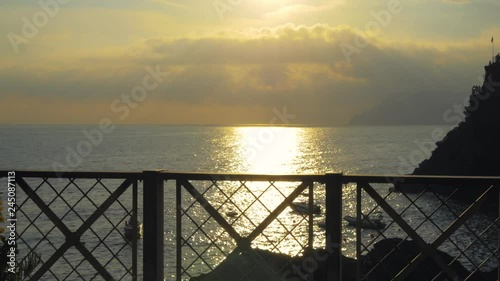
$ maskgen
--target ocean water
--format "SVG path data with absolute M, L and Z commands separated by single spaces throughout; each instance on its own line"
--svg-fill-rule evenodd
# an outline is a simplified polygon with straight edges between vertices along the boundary
M 285 174 L 340 172 L 347 174 L 409 174 L 419 162 L 429 156 L 434 146 L 436 132 L 448 132 L 451 127 L 429 126 L 346 127 L 257 127 L 131 125 L 116 126 L 109 132 L 98 131 L 96 125 L 34 125 L 30 126 L 1 126 L 0 131 L 0 170 L 54 170 L 77 171 L 139 171 L 155 169 L 188 172 L 219 172 Z M 175 223 L 174 192 L 166 194 L 165 226 L 166 246 L 165 250 L 166 276 L 172 276 L 176 273 L 172 266 L 175 262 Z M 280 233 L 282 225 L 270 225 L 268 237 L 257 238 L 252 246 L 273 250 L 273 233 Z M 355 215 L 355 186 L 347 186 L 344 193 L 344 214 Z M 346 226 L 344 230 L 344 252 L 350 256 L 355 256 L 355 230 Z M 418 233 L 430 242 L 440 230 L 430 224 L 422 224 Z M 424 220 L 418 210 L 410 208 L 403 217 L 413 226 L 417 226 Z M 298 254 L 295 240 L 280 243 L 279 251 L 290 254 Z M 387 199 L 400 210 L 404 210 L 408 200 L 397 194 Z M 391 237 L 406 237 L 403 231 L 393 224 L 384 232 Z M 280 218 L 283 223 L 292 225 L 301 218 L 286 211 Z M 454 219 L 447 212 L 437 212 L 432 218 L 446 224 Z M 315 185 L 315 203 L 324 207 L 324 189 Z M 315 247 L 323 246 L 324 232 L 315 225 Z M 440 204 L 437 198 L 429 197 L 423 199 L 428 212 Z M 247 224 L 242 220 L 233 222 L 234 227 L 243 234 L 249 231 Z M 210 244 L 209 238 L 200 237 L 191 241 L 194 247 Z M 453 254 L 459 253 L 454 245 L 446 242 L 441 249 Z M 230 249 L 235 245 L 227 236 L 219 241 L 223 247 Z M 377 234 L 372 231 L 363 231 L 363 238 L 368 244 Z M 465 230 L 460 230 L 455 236 L 464 241 L 471 239 Z M 204 258 L 208 261 L 220 262 L 222 255 L 215 253 Z M 190 269 L 193 274 L 204 272 L 207 268 L 195 265 Z M 249 217 L 259 218 L 261 211 L 249 209 Z M 183 258 L 189 262 L 194 261 L 193 253 L 185 252 Z M 307 228 L 298 228 L 296 235 L 306 237 Z M 204 228 L 208 232 L 217 231 L 217 226 L 208 224 Z M 364 212 L 370 210 L 372 202 L 364 201 Z M 108 216 L 123 217 L 123 211 L 118 210 Z M 123 241 L 117 242 L 108 240 L 106 242 L 122 248 Z M 251 196 L 242 194 L 239 202 L 246 202 Z M 488 253 L 478 250 L 478 261 Z M 314 216 L 315 223 L 325 219 L 322 215 Z M 230 192 L 236 190 L 237 186 L 225 185 Z M 461 261 L 470 267 L 471 261 L 462 257 Z M 62 204 L 52 204 L 58 213 L 63 211 L 58 209 Z M 216 202 L 219 197 L 215 193 L 209 200 Z M 182 231 L 193 231 L 187 225 Z M 79 253 L 68 253 L 68 259 Z M 192 202 L 186 195 L 185 204 Z M 286 185 L 279 188 L 290 191 Z M 70 214 L 65 221 L 74 219 Z M 271 205 L 281 203 L 270 200 Z M 75 201 L 80 193 L 75 192 Z M 387 186 L 376 187 L 387 190 Z M 89 235 L 89 246 L 93 243 Z M 35 236 L 27 239 L 36 240 Z M 39 191 L 42 197 L 44 191 Z
M 421 149 L 417 143 L 425 143 L 432 140 L 432 132 L 437 128 L 447 131 L 451 128 L 430 126 L 344 127 L 333 128 L 323 127 L 237 127 L 130 125 L 116 126 L 111 133 L 95 133 L 99 126 L 94 125 L 0 126 L 0 169 L 29 170 L 49 170 L 66 168 L 77 171 L 139 171 L 151 169 L 164 169 L 178 171 L 195 172 L 199 171 L 212 172 L 281 173 L 322 173 L 326 172 L 361 173 L 388 173 L 411 172 L 411 167 L 429 154 L 425 149 Z

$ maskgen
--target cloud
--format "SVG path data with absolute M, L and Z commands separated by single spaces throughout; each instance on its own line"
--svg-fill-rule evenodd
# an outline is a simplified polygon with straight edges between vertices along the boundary
M 183 4 L 178 3 L 173 1 L 163 0 L 151 0 L 151 2 L 152 2 L 168 6 L 169 7 L 186 10 L 187 9 L 189 9 L 189 7 Z
M 457 4 L 465 4 L 470 3 L 470 0 L 441 0 L 446 3 Z
M 477 84 L 476 77 L 482 73 L 481 65 L 488 59 L 477 50 L 484 48 L 486 53 L 490 45 L 478 39 L 462 42 L 397 41 L 381 37 L 370 38 L 370 44 L 351 56 L 350 64 L 340 48 L 341 43 L 355 44 L 355 39 L 363 35 L 362 31 L 349 26 L 332 26 L 321 24 L 307 26 L 287 24 L 278 27 L 219 32 L 201 36 L 187 36 L 172 38 L 157 37 L 142 41 L 125 49 L 107 50 L 92 55 L 55 63 L 42 61 L 29 64 L 7 64 L 0 67 L 0 100 L 14 96 L 26 102 L 20 113 L 14 116 L 34 122 L 41 120 L 67 120 L 68 111 L 75 113 L 70 121 L 85 120 L 92 122 L 109 113 L 109 103 L 127 93 L 143 80 L 146 65 L 159 65 L 171 74 L 158 88 L 151 92 L 146 103 L 126 122 L 194 122 L 260 123 L 270 119 L 267 115 L 274 108 L 288 107 L 297 117 L 296 122 L 335 125 L 347 124 L 352 116 L 373 106 L 391 94 L 438 93 L 445 95 L 462 91 L 468 93 L 471 85 Z M 59 101 L 62 110 L 58 111 L 49 101 Z
M 143 46 L 136 46 L 132 52 L 137 59 L 146 58 L 159 59 L 166 63 L 177 64 L 247 64 L 269 62 L 280 63 L 303 62 L 322 62 L 329 59 L 334 51 L 338 53 L 339 34 L 348 32 L 345 27 L 331 28 L 326 25 L 317 25 L 310 27 L 287 24 L 278 28 L 249 29 L 244 32 L 227 31 L 201 38 L 152 39 L 144 41 Z

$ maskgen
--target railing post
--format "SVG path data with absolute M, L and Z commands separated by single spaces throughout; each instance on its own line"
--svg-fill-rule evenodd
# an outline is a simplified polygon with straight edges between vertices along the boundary
M 327 281 L 342 281 L 342 250 L 341 246 L 342 236 L 342 173 L 338 174 L 326 174 L 326 189 L 325 193 L 326 201 L 326 248 L 329 254 L 326 266 L 326 271 Z
M 163 260 L 164 238 L 164 190 L 163 179 L 161 176 L 160 171 L 157 170 L 153 171 L 144 171 L 143 198 L 143 220 L 144 224 L 143 253 L 143 280 L 160 281 L 164 281 L 164 264 Z

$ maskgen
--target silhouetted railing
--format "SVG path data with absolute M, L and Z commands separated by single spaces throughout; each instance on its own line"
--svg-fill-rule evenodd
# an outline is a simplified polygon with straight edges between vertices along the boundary
M 8 212 L 15 210 L 16 218 L 7 215 L 7 219 L 12 218 L 16 226 L 17 265 L 15 267 L 21 280 L 91 280 L 99 277 L 105 280 L 138 280 L 138 258 L 137 231 L 129 237 L 124 233 L 124 223 L 130 220 L 133 227 L 137 228 L 138 186 L 142 177 L 142 173 L 82 172 L 71 172 L 67 173 L 16 171 L 14 176 L 17 187 L 15 192 L 16 206 Z M 29 261 L 32 265 L 28 272 L 20 272 L 20 268 Z M 4 192 L 2 199 L 5 207 L 8 193 Z M 1 172 L 0 177 L 6 178 L 8 172 Z M 11 235 L 8 228 L 5 237 Z
M 485 207 L 492 197 L 498 198 L 499 177 L 458 177 L 319 174 L 311 175 L 269 175 L 177 173 L 162 171 L 147 171 L 140 173 L 77 172 L 58 174 L 50 172 L 16 172 L 17 189 L 19 260 L 35 252 L 40 262 L 28 277 L 32 279 L 85 280 L 100 277 L 106 280 L 163 280 L 166 272 L 169 279 L 186 280 L 258 280 L 391 280 L 496 280 L 498 267 L 498 212 Z M 126 239 L 121 227 L 130 216 L 135 229 L 138 217 L 142 212 L 143 238 Z M 474 189 L 467 203 L 463 201 L 466 188 Z M 462 201 L 454 200 L 461 195 Z
M 499 260 L 498 256 L 499 246 L 498 234 L 499 224 L 498 201 L 500 180 L 496 177 L 395 176 L 346 175 L 342 177 L 344 185 L 356 187 L 356 244 L 356 252 L 357 264 L 357 280 L 497 280 Z M 383 225 L 370 230 L 363 230 L 362 218 L 376 218 L 379 213 L 383 214 Z M 495 208 L 486 204 L 496 204 Z

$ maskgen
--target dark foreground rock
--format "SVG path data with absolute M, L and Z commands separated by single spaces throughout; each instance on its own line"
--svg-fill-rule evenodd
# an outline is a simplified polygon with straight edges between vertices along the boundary
M 362 269 L 365 274 L 372 270 L 369 274 L 369 280 L 391 280 L 415 258 L 420 254 L 420 250 L 416 241 L 403 241 L 398 238 L 389 238 L 381 241 L 375 244 L 373 249 L 363 258 L 362 265 Z M 432 280 L 439 281 L 450 280 L 442 273 L 438 278 L 434 279 L 442 270 L 435 261 L 434 258 L 425 258 L 418 266 L 415 270 L 408 274 L 405 280 L 409 281 Z M 463 280 L 470 274 L 457 260 L 453 262 L 453 258 L 449 255 L 441 251 L 437 251 L 436 257 L 447 264 L 451 264 L 450 268 Z M 468 280 L 487 280 L 482 273 Z
M 290 257 L 282 254 L 272 253 L 268 251 L 257 249 L 250 249 L 250 250 L 237 254 L 230 255 L 218 266 L 210 273 L 193 278 L 191 280 L 195 281 L 242 280 L 258 280 L 262 281 L 267 280 L 281 280 L 281 277 L 288 264 Z
M 282 254 L 273 253 L 265 250 L 257 249 L 250 249 L 248 251 L 229 256 L 216 268 L 212 272 L 190 279 L 193 281 L 253 280 L 260 281 L 277 281 L 286 280 L 293 281 L 308 280 L 309 275 L 314 274 L 314 280 L 326 280 L 325 271 L 325 261 L 328 254 L 324 249 L 316 250 L 305 257 L 292 257 Z M 343 262 L 343 280 L 349 281 L 354 279 L 356 271 L 356 261 L 350 258 L 344 257 Z
M 286 255 L 273 253 L 268 251 L 257 249 L 251 249 L 245 252 L 227 257 L 213 272 L 190 279 L 194 281 L 226 281 L 239 280 L 272 281 L 293 281 L 308 280 L 309 275 L 313 273 L 314 281 L 326 280 L 326 258 L 329 254 L 324 250 L 316 250 L 305 257 L 290 257 Z M 415 241 L 403 241 L 398 238 L 389 238 L 376 243 L 370 252 L 360 260 L 360 268 L 363 274 L 368 276 L 366 280 L 375 281 L 386 281 L 392 279 L 412 261 L 421 252 Z M 433 258 L 426 258 L 403 280 L 412 281 L 419 281 L 434 280 L 439 281 L 450 280 L 442 273 L 438 278 L 433 279 L 442 271 Z M 457 261 L 453 261 L 451 256 L 441 251 L 437 251 L 437 256 L 446 263 L 451 264 L 450 268 L 459 275 L 459 280 L 464 280 L 470 273 Z M 356 281 L 356 274 L 357 264 L 356 260 L 343 256 L 343 264 L 342 273 L 344 281 Z M 496 279 L 497 269 L 488 273 L 478 272 L 466 280 L 488 281 Z
M 376 281 L 391 280 L 418 256 L 421 252 L 417 242 L 409 240 L 404 240 L 397 238 L 389 238 L 377 242 L 369 253 L 361 258 L 361 269 L 363 275 L 367 275 L 367 280 Z M 457 274 L 458 280 L 469 280 L 484 281 L 497 280 L 497 269 L 487 272 L 476 271 L 472 276 L 468 277 L 471 273 L 450 255 L 444 252 L 438 250 L 432 258 L 426 256 L 413 271 L 408 274 L 404 280 L 409 281 L 418 281 L 433 280 L 438 281 L 451 280 L 444 274 L 438 275 L 442 270 L 440 266 L 436 263 L 436 257 L 446 264 L 450 264 L 449 268 Z

